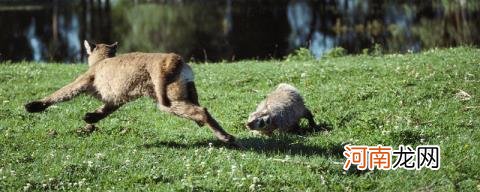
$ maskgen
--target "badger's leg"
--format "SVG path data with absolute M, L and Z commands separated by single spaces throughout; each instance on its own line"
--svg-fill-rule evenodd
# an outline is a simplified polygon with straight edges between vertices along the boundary
M 228 134 L 210 114 L 206 108 L 198 106 L 185 102 L 179 101 L 181 102 L 173 102 L 171 107 L 169 109 L 170 112 L 178 116 L 189 119 L 193 120 L 196 122 L 200 122 L 203 124 L 207 124 L 216 137 L 223 142 L 230 143 L 234 144 L 235 139 L 232 135 Z
M 93 81 L 94 79 L 92 75 L 88 74 L 84 74 L 79 77 L 73 82 L 67 85 L 56 91 L 52 94 L 38 101 L 34 101 L 29 103 L 25 105 L 25 109 L 29 112 L 39 112 L 43 111 L 50 106 L 56 103 L 65 101 L 69 100 L 92 87 Z
M 302 134 L 304 130 L 302 129 L 301 128 L 299 122 L 298 122 L 293 125 L 287 128 L 286 131 L 287 133 L 296 134 Z
M 304 113 L 304 119 L 305 117 L 308 121 L 310 129 L 311 128 L 312 128 L 316 127 L 316 123 L 315 122 L 312 114 L 310 110 L 306 109 Z
M 107 103 L 102 106 L 94 111 L 95 112 L 86 113 L 83 119 L 86 123 L 91 124 L 97 123 L 97 122 L 106 117 L 115 111 L 123 105 L 119 104 L 111 104 Z
M 273 136 L 273 130 L 272 129 L 269 129 L 260 131 L 259 130 L 260 134 L 265 135 L 269 137 Z

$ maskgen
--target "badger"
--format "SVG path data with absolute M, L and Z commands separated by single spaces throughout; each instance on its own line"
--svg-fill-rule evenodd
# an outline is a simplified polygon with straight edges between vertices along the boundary
M 307 118 L 310 128 L 314 128 L 316 125 L 311 112 L 304 104 L 304 100 L 297 89 L 291 85 L 283 83 L 280 83 L 274 91 L 269 94 L 257 107 L 256 111 L 250 114 L 246 123 L 246 127 L 251 130 L 268 136 L 272 135 L 273 131 L 277 129 L 282 132 L 301 132 L 299 122 L 301 118 Z

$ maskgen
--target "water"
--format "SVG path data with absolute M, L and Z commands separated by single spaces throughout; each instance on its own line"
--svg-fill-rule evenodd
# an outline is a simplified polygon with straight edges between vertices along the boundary
M 147 1 L 137 0 L 56 0 L 43 1 L 22 0 L 0 0 L 0 60 L 20 60 L 74 62 L 85 61 L 85 52 L 82 46 L 83 39 L 110 43 L 119 41 L 119 52 L 143 51 L 148 52 L 174 52 L 179 53 L 189 60 L 208 61 L 282 58 L 299 47 L 308 47 L 315 56 L 320 57 L 329 49 L 340 46 L 346 49 L 348 53 L 361 53 L 376 46 L 381 48 L 386 52 L 416 52 L 434 47 L 447 47 L 461 45 L 480 45 L 480 1 L 474 0 L 445 1 L 441 0 L 421 1 L 327 0 L 319 1 L 295 0 L 154 0 Z

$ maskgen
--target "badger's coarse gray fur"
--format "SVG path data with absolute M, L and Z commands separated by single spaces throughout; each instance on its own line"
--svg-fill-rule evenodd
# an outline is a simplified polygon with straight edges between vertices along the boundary
M 283 83 L 280 83 L 274 91 L 269 94 L 257 107 L 256 111 L 250 114 L 246 125 L 248 129 L 259 131 L 264 134 L 271 135 L 273 130 L 277 129 L 284 132 L 299 131 L 299 122 L 301 118 L 305 118 L 308 120 L 310 128 L 316 126 L 311 113 L 305 105 L 302 97 L 297 89 L 291 85 Z

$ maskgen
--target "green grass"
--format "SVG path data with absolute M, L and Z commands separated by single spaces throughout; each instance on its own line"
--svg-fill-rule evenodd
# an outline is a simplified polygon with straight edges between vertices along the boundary
M 49 108 L 45 113 L 29 114 L 22 108 L 25 103 L 45 96 L 66 84 L 87 69 L 86 65 L 15 63 L 0 64 L 0 191 L 57 189 L 78 190 L 155 190 L 246 191 L 250 190 L 269 191 L 321 191 L 328 190 L 343 191 L 378 190 L 397 191 L 476 191 L 480 190 L 480 101 L 480 50 L 473 48 L 456 48 L 430 51 L 417 54 L 373 56 L 349 56 L 311 61 L 244 61 L 232 63 L 193 65 L 201 104 L 206 107 L 228 132 L 234 134 L 247 150 L 230 149 L 218 142 L 206 127 L 199 128 L 195 123 L 160 112 L 150 99 L 144 98 L 128 104 L 98 124 L 99 130 L 90 135 L 78 135 L 75 130 L 84 126 L 83 115 L 99 106 L 99 102 L 85 95 Z M 318 123 L 331 127 L 330 131 L 313 133 L 305 136 L 293 135 L 280 135 L 270 138 L 253 135 L 243 128 L 244 121 L 260 100 L 280 82 L 292 83 L 301 90 Z M 442 162 L 440 170 L 423 169 L 419 171 L 398 170 L 382 171 L 342 171 L 344 144 L 363 145 L 390 145 L 397 149 L 400 144 L 413 146 L 430 144 L 440 146 Z M 461 101 L 455 95 L 460 89 L 472 95 L 471 100 Z M 58 132 L 57 136 L 48 136 L 51 130 Z

